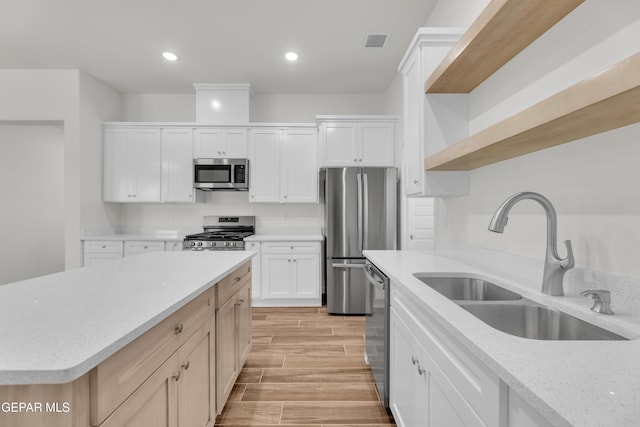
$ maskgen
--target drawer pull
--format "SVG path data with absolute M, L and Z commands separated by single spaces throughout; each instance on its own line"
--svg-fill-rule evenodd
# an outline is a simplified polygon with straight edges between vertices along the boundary
M 179 334 L 183 332 L 183 324 L 181 323 L 177 325 L 176 325 L 174 329 L 175 334 Z
M 235 282 L 237 282 L 241 280 L 241 277 L 237 277 L 233 280 L 235 280 Z
M 107 245 L 102 245 L 102 249 L 106 249 L 107 247 Z
M 188 361 L 184 363 L 180 366 L 185 370 L 189 370 L 188 369 L 190 365 L 190 361 Z
M 413 356 L 411 357 L 412 363 L 414 366 L 419 363 L 419 360 L 417 359 Z
M 418 372 L 421 377 L 426 371 L 426 370 L 419 365 L 418 366 Z
M 174 375 L 172 377 L 175 381 L 179 381 L 181 374 L 181 372 L 179 371 Z
M 242 305 L 244 303 L 244 299 L 240 299 L 239 301 L 239 305 Z

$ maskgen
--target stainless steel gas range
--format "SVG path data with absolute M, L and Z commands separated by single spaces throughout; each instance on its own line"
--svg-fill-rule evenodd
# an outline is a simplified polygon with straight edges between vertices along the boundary
M 255 216 L 205 216 L 203 222 L 204 232 L 185 236 L 183 243 L 183 250 L 244 250 L 244 238 L 254 234 L 255 230 Z

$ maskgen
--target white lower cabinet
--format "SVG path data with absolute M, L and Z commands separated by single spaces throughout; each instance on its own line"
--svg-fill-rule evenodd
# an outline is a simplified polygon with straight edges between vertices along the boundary
M 253 241 L 245 242 L 245 250 L 251 250 L 257 252 L 257 255 L 253 257 L 251 261 L 252 267 L 252 300 L 260 299 L 262 295 L 261 292 L 261 258 L 260 254 L 261 250 L 261 242 Z
M 521 397 L 514 391 L 511 388 L 508 393 L 508 427 L 550 427 L 553 425 L 547 421 Z
M 310 242 L 292 241 L 286 242 L 280 241 L 278 242 L 262 242 L 261 253 L 261 282 L 262 288 L 261 299 L 256 302 L 260 305 L 273 306 L 321 306 L 320 264 L 321 258 L 320 242 Z
M 84 261 L 83 265 L 87 266 L 119 259 L 123 257 L 123 241 L 119 240 L 93 241 L 86 240 L 83 244 L 84 250 Z
M 150 252 L 165 251 L 165 241 L 124 241 L 124 257 L 142 253 Z
M 182 251 L 182 241 L 137 240 L 85 240 L 83 243 L 83 265 L 87 266 L 119 259 L 124 257 L 141 253 L 156 251 Z
M 442 427 L 506 427 L 506 386 L 471 354 L 455 342 L 417 307 L 412 307 L 411 296 L 403 296 L 395 289 L 392 293 L 390 324 L 390 406 L 398 426 L 405 427 Z M 396 288 L 392 282 L 392 289 Z

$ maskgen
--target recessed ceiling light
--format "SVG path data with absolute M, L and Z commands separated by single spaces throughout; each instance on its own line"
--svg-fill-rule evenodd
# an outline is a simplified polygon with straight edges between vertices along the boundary
M 297 60 L 298 58 L 298 54 L 295 52 L 287 52 L 285 55 L 285 57 L 287 60 L 292 62 Z
M 162 55 L 166 60 L 171 61 L 176 61 L 178 60 L 178 56 L 172 52 L 166 51 L 162 53 Z

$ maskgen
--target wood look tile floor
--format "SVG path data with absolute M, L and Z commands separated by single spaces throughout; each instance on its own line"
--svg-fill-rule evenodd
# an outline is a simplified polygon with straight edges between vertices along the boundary
M 364 345 L 365 323 L 364 316 L 335 316 L 326 313 L 326 307 L 316 308 L 253 308 L 252 323 L 253 348 L 222 413 L 217 417 L 216 426 L 230 426 L 241 427 L 286 425 L 290 427 L 389 427 L 395 425 L 392 417 L 379 402 L 375 385 L 370 369 L 364 362 Z

